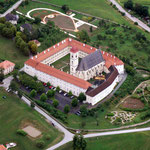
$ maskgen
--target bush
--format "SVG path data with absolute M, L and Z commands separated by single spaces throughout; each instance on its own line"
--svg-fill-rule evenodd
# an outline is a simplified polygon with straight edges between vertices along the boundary
M 26 136 L 28 134 L 26 132 L 20 129 L 18 129 L 17 132 L 17 134 L 22 136 Z
M 112 113 L 108 113 L 107 116 L 114 116 L 114 114 Z
M 133 23 L 136 25 L 138 25 L 138 23 L 136 22 Z
M 46 135 L 45 138 L 47 141 L 51 139 L 51 136 L 50 135 Z
M 36 142 L 36 146 L 39 148 L 44 148 L 45 144 L 46 143 L 42 140 L 40 140 Z

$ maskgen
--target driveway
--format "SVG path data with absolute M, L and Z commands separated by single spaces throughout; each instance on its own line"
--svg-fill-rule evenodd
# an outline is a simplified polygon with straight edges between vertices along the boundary
M 133 16 L 130 15 L 132 14 L 130 14 L 124 9 L 114 0 L 109 0 L 113 5 L 117 5 L 116 6 L 120 12 L 126 13 L 125 14 L 125 16 L 134 22 L 137 22 L 140 27 L 149 32 L 150 32 L 150 27 L 149 27 L 137 18 Z
M 9 87 L 10 84 L 13 79 L 13 76 L 10 76 L 8 77 L 3 80 L 3 84 L 0 84 L 0 87 L 4 87 L 5 89 Z

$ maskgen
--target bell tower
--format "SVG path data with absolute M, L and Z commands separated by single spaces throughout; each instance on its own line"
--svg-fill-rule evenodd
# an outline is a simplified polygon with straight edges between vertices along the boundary
M 72 47 L 70 51 L 70 74 L 76 76 L 76 70 L 78 66 L 79 60 L 79 52 L 77 48 L 76 47 Z

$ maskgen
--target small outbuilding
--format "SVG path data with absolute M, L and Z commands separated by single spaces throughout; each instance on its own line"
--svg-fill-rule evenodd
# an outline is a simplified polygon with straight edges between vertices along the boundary
M 2 70 L 4 75 L 6 75 L 13 71 L 13 70 L 15 66 L 15 64 L 7 60 L 4 61 L 0 63 L 0 67 Z
M 14 15 L 14 14 L 9 13 L 5 16 L 6 20 L 6 21 L 10 22 L 15 25 L 15 23 L 16 25 L 19 18 L 19 16 L 18 15 Z

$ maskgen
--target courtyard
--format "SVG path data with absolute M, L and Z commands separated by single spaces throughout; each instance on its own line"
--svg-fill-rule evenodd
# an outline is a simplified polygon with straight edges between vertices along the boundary
M 70 54 L 67 55 L 53 63 L 50 65 L 53 66 L 55 68 L 60 70 L 66 72 L 70 73 Z

